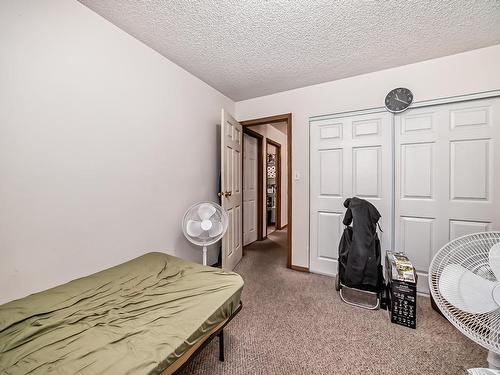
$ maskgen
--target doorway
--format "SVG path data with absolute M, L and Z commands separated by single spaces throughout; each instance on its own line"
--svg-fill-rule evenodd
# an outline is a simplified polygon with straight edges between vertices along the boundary
M 243 121 L 241 123 L 244 135 L 243 150 L 243 193 L 244 198 L 243 211 L 243 227 L 245 242 L 249 243 L 256 236 L 246 236 L 246 232 L 250 232 L 251 228 L 255 227 L 257 231 L 256 241 L 264 240 L 271 231 L 280 231 L 281 236 L 286 235 L 287 243 L 287 267 L 303 271 L 309 270 L 292 266 L 292 246 L 291 242 L 292 230 L 292 176 L 291 167 L 292 159 L 291 155 L 292 149 L 291 113 L 275 116 Z M 256 177 L 252 174 L 255 169 L 255 158 L 245 152 L 245 148 L 257 150 L 257 170 Z M 251 188 L 256 181 L 257 187 L 255 201 L 253 198 Z M 278 138 L 279 131 L 283 134 L 282 138 Z M 253 200 L 257 205 L 257 209 L 254 208 Z M 253 221 L 254 214 L 258 220 Z M 245 188 L 249 194 L 245 195 Z M 268 158 L 268 154 L 273 156 Z
M 263 231 L 263 223 L 261 219 L 263 212 L 263 204 L 264 200 L 263 193 L 263 181 L 264 177 L 263 158 L 263 135 L 253 131 L 247 127 L 243 127 L 243 227 L 243 245 L 246 246 L 253 242 L 264 238 Z
M 282 194 L 281 181 L 281 144 L 270 139 L 271 138 L 266 138 L 266 170 L 265 175 L 266 185 L 266 236 L 275 231 L 282 229 L 281 222 L 281 198 Z

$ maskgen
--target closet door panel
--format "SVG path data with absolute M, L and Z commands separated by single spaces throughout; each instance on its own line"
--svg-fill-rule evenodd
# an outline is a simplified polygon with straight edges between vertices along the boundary
M 497 145 L 500 140 L 500 98 L 488 99 L 411 109 L 404 113 L 395 116 L 395 216 L 395 233 L 397 250 L 405 251 L 415 263 L 419 277 L 419 292 L 428 293 L 428 269 L 431 259 L 438 250 L 450 240 L 466 234 L 488 230 L 500 230 L 500 149 Z M 414 235 L 408 236 L 409 223 L 413 223 Z M 423 223 L 430 223 L 426 227 Z
M 382 249 L 384 251 L 390 248 L 391 234 L 390 206 L 392 189 L 391 158 L 391 115 L 384 111 L 373 114 L 311 121 L 310 130 L 310 271 L 333 276 L 337 273 L 338 246 L 344 228 L 342 221 L 345 211 L 343 204 L 346 198 L 356 196 L 368 200 L 377 207 L 382 216 L 380 223 L 384 231 L 381 235 Z
M 316 122 L 310 129 L 310 140 L 311 144 L 310 157 L 311 173 L 312 180 L 310 194 L 310 270 L 331 275 L 337 264 L 337 250 L 335 246 L 339 241 L 341 236 L 343 209 L 342 205 L 344 193 L 348 182 L 344 179 L 345 159 L 345 152 L 343 145 L 346 125 L 341 119 Z

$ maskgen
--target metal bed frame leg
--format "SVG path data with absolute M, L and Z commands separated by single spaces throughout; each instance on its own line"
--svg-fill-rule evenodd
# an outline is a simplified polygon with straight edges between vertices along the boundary
M 222 328 L 219 334 L 218 333 L 219 343 L 219 360 L 222 362 L 224 362 L 224 331 Z
M 236 309 L 232 313 L 220 329 L 211 334 L 208 338 L 204 340 L 200 346 L 196 349 L 182 365 L 175 370 L 174 374 L 178 374 L 183 369 L 192 362 L 193 358 L 217 336 L 219 340 L 219 359 L 222 363 L 224 360 L 224 328 L 239 312 L 242 308 L 242 303 L 241 300 Z

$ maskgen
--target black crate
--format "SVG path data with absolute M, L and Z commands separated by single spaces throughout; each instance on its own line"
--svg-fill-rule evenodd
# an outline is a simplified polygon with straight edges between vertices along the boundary
M 416 329 L 417 313 L 417 276 L 415 271 L 413 274 L 413 278 L 415 282 L 405 281 L 395 278 L 392 272 L 393 265 L 389 258 L 388 254 L 386 254 L 386 267 L 387 289 L 388 309 L 390 317 L 392 323 L 398 324 L 410 328 Z
M 390 300 L 389 307 L 389 311 L 391 322 L 397 324 L 411 328 L 416 329 L 416 322 L 417 318 L 416 313 L 417 292 L 416 285 L 417 284 L 394 280 L 390 280 L 388 284 L 388 293 Z

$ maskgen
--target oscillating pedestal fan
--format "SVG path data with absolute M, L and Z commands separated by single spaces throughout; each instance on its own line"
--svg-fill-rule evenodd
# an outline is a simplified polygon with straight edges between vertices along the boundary
M 448 320 L 466 336 L 489 350 L 488 361 L 491 369 L 500 369 L 500 232 L 484 232 L 463 236 L 450 242 L 438 251 L 431 263 L 429 271 L 429 285 L 431 293 L 437 305 Z M 476 373 L 481 370 L 476 369 Z
M 184 215 L 182 223 L 183 232 L 186 238 L 191 242 L 199 246 L 203 246 L 203 265 L 207 265 L 207 246 L 215 243 L 223 237 L 228 225 L 228 219 L 227 214 L 221 206 L 214 202 L 206 201 L 195 204 L 188 209 Z

